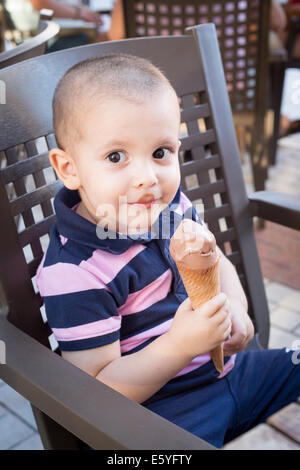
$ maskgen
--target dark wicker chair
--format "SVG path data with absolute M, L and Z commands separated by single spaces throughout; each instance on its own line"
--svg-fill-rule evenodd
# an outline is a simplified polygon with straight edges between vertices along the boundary
M 242 159 L 247 141 L 250 150 L 252 169 L 255 189 L 260 190 L 264 189 L 268 166 L 268 162 L 275 159 L 268 152 L 276 152 L 276 147 L 269 145 L 270 132 L 267 122 L 268 45 L 269 19 L 270 0 L 265 0 L 175 0 L 124 0 L 123 4 L 126 38 L 169 34 L 174 35 L 183 34 L 184 28 L 194 25 L 208 23 L 214 23 L 216 27 L 226 80 Z
M 28 39 L 21 44 L 9 50 L 0 53 L 0 69 L 7 67 L 21 61 L 35 57 L 44 54 L 46 49 L 47 43 L 50 39 L 54 37 L 59 31 L 59 26 L 51 21 L 47 21 L 41 20 L 39 24 L 38 30 L 36 35 Z
M 72 65 L 84 59 L 105 53 L 117 52 L 130 53 L 148 58 L 164 70 L 181 98 L 182 108 L 182 122 L 186 124 L 188 134 L 182 141 L 180 156 L 183 189 L 192 202 L 202 200 L 205 206 L 205 219 L 216 237 L 218 244 L 235 266 L 246 292 L 256 331 L 255 339 L 267 348 L 269 331 L 269 314 L 254 237 L 252 217 L 256 215 L 300 229 L 299 203 L 290 198 L 262 192 L 256 193 L 249 199 L 245 190 L 231 112 L 214 25 L 210 24 L 191 28 L 182 36 L 158 38 L 133 39 L 85 46 L 42 56 L 1 71 L 0 80 L 7 82 L 7 102 L 0 116 L 0 127 L 6 131 L 0 134 L 0 149 L 8 164 L 0 173 L 0 206 L 2 226 L 0 233 L 0 279 L 5 296 L 0 317 L 0 339 L 6 344 L 6 364 L 0 366 L 0 377 L 31 402 L 45 449 L 81 449 L 85 443 L 96 449 L 212 449 L 209 444 L 126 398 L 61 358 L 51 339 L 49 326 L 41 312 L 42 304 L 35 282 L 36 269 L 43 255 L 43 245 L 55 218 L 51 201 L 60 186 L 49 166 L 48 150 L 55 145 L 51 113 L 51 102 L 54 89 L 60 77 Z M 22 144 L 28 158 L 17 162 L 15 148 Z M 15 186 L 16 197 L 12 200 L 7 197 L 6 186 L 11 183 Z M 28 192 L 23 179 L 29 175 L 36 187 Z M 24 228 L 16 228 L 15 219 L 18 214 L 23 218 Z M 184 163 L 183 154 L 190 149 L 192 160 Z M 39 206 L 40 218 L 34 211 Z M 200 132 L 199 119 L 202 123 Z

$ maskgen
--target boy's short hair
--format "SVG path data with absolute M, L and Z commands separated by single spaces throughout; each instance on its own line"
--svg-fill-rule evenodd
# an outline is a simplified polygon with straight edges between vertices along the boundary
M 143 58 L 127 54 L 106 54 L 80 62 L 69 69 L 60 80 L 55 90 L 53 100 L 53 122 L 57 145 L 64 150 L 70 145 L 80 139 L 80 118 L 86 107 L 95 102 L 95 98 L 110 99 L 120 98 L 134 102 L 139 102 L 148 95 L 165 87 L 173 88 L 169 81 L 161 71 L 149 61 Z

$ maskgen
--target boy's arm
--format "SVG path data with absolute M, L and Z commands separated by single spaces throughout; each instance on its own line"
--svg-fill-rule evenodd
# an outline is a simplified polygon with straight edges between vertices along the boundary
M 108 345 L 92 349 L 77 351 L 62 351 L 62 357 L 109 386 L 136 402 L 141 403 L 147 399 L 155 393 L 181 370 L 189 364 L 190 358 L 180 354 L 170 346 L 170 342 L 168 337 L 168 333 L 165 333 L 141 350 L 126 356 L 121 356 L 120 351 L 120 342 L 118 341 Z
M 232 264 L 219 248 L 217 248 L 220 255 L 220 275 L 221 291 L 227 295 L 232 316 L 232 327 L 231 338 L 224 343 L 224 355 L 231 355 L 245 349 L 254 336 L 254 328 L 251 320 L 247 313 L 248 307 L 247 299 L 235 269 Z
M 183 369 L 197 356 L 212 349 L 223 342 L 228 336 L 231 330 L 231 319 L 226 303 L 226 296 L 221 293 L 194 311 L 188 296 L 179 306 L 171 323 L 170 329 L 156 338 L 142 349 L 136 352 L 121 356 L 119 340 L 108 345 L 86 350 L 62 352 L 62 356 L 67 360 L 117 391 L 140 404 L 150 397 Z

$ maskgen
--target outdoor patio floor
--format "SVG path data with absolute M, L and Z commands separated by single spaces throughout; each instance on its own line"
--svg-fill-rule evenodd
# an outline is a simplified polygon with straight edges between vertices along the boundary
M 289 272 L 287 276 L 285 271 L 291 271 L 299 260 L 300 248 L 299 232 L 289 230 L 288 233 L 295 250 L 292 256 L 283 262 L 280 258 L 280 251 L 269 247 L 270 238 L 261 232 L 257 234 L 258 247 L 261 257 L 267 296 L 271 314 L 270 348 L 292 347 L 294 341 L 300 340 L 300 310 L 299 271 Z M 27 449 L 36 450 L 43 448 L 29 403 L 21 396 L 6 384 L 0 381 L 0 450 L 10 449 L 15 450 L 23 450 Z M 299 199 L 300 195 L 299 183 L 300 179 L 300 134 L 282 140 L 278 149 L 277 165 L 270 170 L 267 189 L 280 191 L 291 194 Z M 248 192 L 252 192 L 251 175 L 249 168 L 249 163 L 246 159 L 243 169 Z M 274 279 L 274 271 L 276 265 L 277 278 Z M 271 227 L 274 232 L 283 234 L 276 229 Z M 272 280 L 267 275 L 272 276 Z

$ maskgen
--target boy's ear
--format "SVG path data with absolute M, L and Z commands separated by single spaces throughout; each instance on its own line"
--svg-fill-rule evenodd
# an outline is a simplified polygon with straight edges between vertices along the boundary
M 67 188 L 73 190 L 80 188 L 80 182 L 76 166 L 74 161 L 72 157 L 68 153 L 63 150 L 58 148 L 50 149 L 49 156 L 50 162 L 56 173 L 58 177 Z

